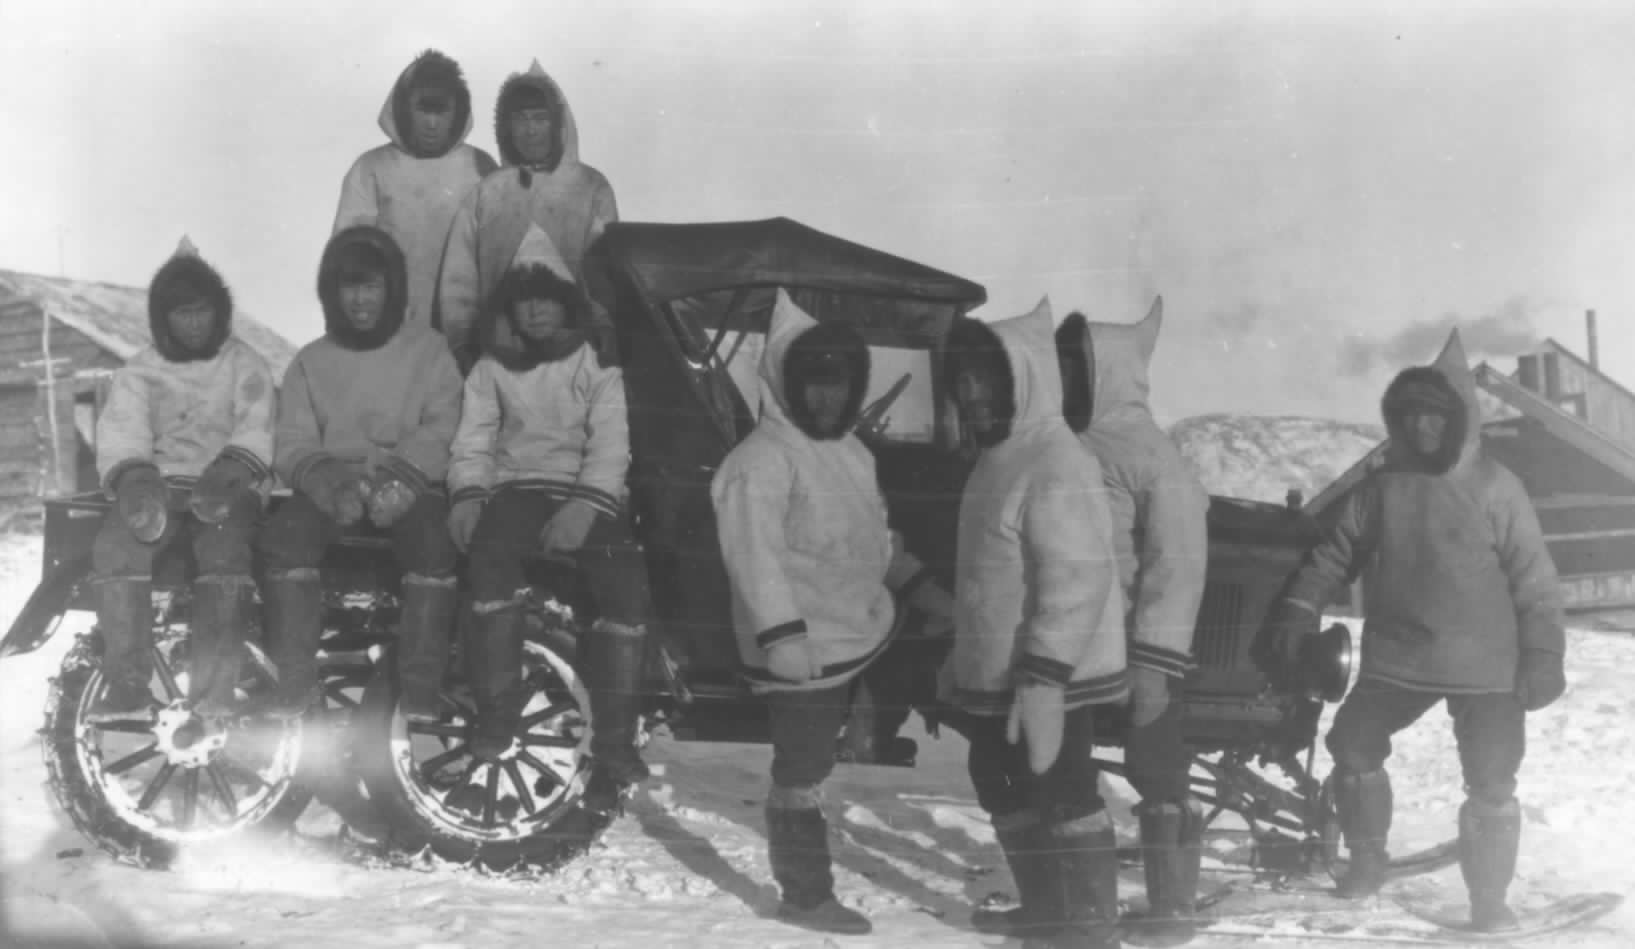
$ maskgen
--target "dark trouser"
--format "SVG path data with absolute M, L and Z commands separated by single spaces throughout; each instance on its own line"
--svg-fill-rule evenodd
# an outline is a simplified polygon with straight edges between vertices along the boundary
M 512 600 L 527 584 L 523 561 L 540 553 L 540 533 L 564 501 L 542 490 L 503 485 L 486 502 L 470 543 L 470 577 L 474 599 L 478 604 Z M 643 550 L 635 543 L 627 517 L 598 516 L 575 560 L 585 576 L 599 615 L 604 621 L 632 626 L 645 625 L 650 615 L 650 594 Z
M 1410 690 L 1364 677 L 1341 705 L 1326 741 L 1338 774 L 1361 774 L 1381 770 L 1391 753 L 1391 736 L 1419 720 L 1430 708 L 1445 700 L 1451 716 L 1467 795 L 1478 802 L 1500 807 L 1514 797 L 1518 773 L 1526 751 L 1525 711 L 1512 693 L 1443 694 Z
M 327 548 L 341 539 L 347 530 L 326 514 L 305 493 L 295 492 L 270 516 L 259 536 L 257 546 L 269 573 L 316 568 L 321 565 Z M 388 529 L 392 548 L 401 568 L 408 574 L 434 578 L 453 576 L 458 555 L 447 529 L 448 503 L 445 493 L 434 490 L 421 495 L 403 516 Z
M 133 693 L 146 692 L 151 674 L 152 616 L 149 605 L 154 566 L 163 559 L 192 556 L 195 579 L 193 642 L 195 662 L 192 691 L 196 700 L 210 690 L 223 699 L 231 698 L 244 629 L 241 607 L 251 583 L 252 544 L 261 510 L 260 496 L 247 492 L 235 499 L 225 520 L 211 525 L 200 521 L 187 511 L 187 493 L 173 489 L 170 494 L 170 514 L 164 533 L 151 545 L 137 539 L 117 510 L 108 512 L 94 541 L 92 559 L 95 580 L 101 589 L 99 623 L 104 640 L 104 677 Z
M 1171 676 L 1169 683 L 1170 702 L 1158 718 L 1144 726 L 1129 725 L 1125 733 L 1124 756 L 1127 780 L 1144 803 L 1184 803 L 1190 796 L 1189 778 L 1192 756 L 1183 741 L 1183 728 L 1185 689 L 1184 680 Z
M 839 733 L 849 714 L 851 687 L 849 683 L 817 690 L 776 690 L 765 695 L 773 750 L 772 785 L 766 804 L 770 864 L 785 903 L 804 910 L 834 899 L 832 865 L 827 836 L 827 823 L 821 809 L 821 785 L 833 771 Z
M 1034 775 L 1027 762 L 1025 742 L 1011 744 L 1006 737 L 1006 717 L 960 715 L 954 725 L 969 741 L 968 768 L 980 808 L 994 818 L 1031 810 L 1046 824 L 1066 823 L 1103 811 L 1105 804 L 1099 792 L 1100 769 L 1092 759 L 1095 706 L 1084 706 L 1066 712 L 1061 751 L 1054 765 L 1042 775 Z

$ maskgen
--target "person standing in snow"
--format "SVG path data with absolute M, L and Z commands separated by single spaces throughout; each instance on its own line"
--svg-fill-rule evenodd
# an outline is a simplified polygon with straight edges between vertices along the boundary
M 545 230 L 531 224 L 498 282 L 479 328 L 483 354 L 466 378 L 463 410 L 452 448 L 450 532 L 459 548 L 468 550 L 475 617 L 464 651 L 470 657 L 477 719 L 472 751 L 481 759 L 495 760 L 512 745 L 525 700 L 521 598 L 528 588 L 522 561 L 539 552 L 573 558 L 585 570 L 599 616 L 589 633 L 587 680 L 591 699 L 593 773 L 585 794 L 586 806 L 600 812 L 614 811 L 623 792 L 649 776 L 637 749 L 651 603 L 644 553 L 634 539 L 626 503 L 626 478 L 630 462 L 627 412 L 622 371 L 600 365 L 587 342 L 590 304 Z
M 968 766 L 979 804 L 988 814 L 1017 883 L 1021 906 L 1014 930 L 1034 949 L 1117 947 L 1117 860 L 1113 826 L 1098 789 L 1099 771 L 1091 757 L 1096 708 L 1128 701 L 1124 608 L 1104 479 L 1095 458 L 1085 452 L 1064 419 L 1049 302 L 1023 316 L 990 324 L 962 317 L 949 332 L 945 370 L 964 431 L 981 451 L 963 493 L 958 525 L 955 640 L 944 674 L 944 692 L 955 711 L 952 723 L 970 742 Z
M 510 75 L 500 89 L 495 107 L 494 132 L 503 167 L 485 177 L 463 202 L 450 228 L 438 289 L 440 320 L 464 369 L 476 360 L 480 347 L 475 337 L 480 312 L 511 264 L 511 256 L 532 224 L 545 231 L 576 284 L 588 288 L 584 263 L 588 251 L 618 214 L 614 191 L 602 173 L 579 159 L 577 125 L 562 91 L 535 60 L 527 72 Z M 603 366 L 617 366 L 616 337 L 611 319 L 593 296 L 588 338 Z M 503 338 L 512 332 L 503 319 L 494 330 Z
M 465 142 L 473 126 L 470 92 L 458 62 L 435 50 L 427 50 L 414 59 L 398 77 L 380 111 L 378 125 L 389 141 L 362 154 L 353 164 L 343 180 L 331 236 L 355 224 L 372 222 L 391 236 L 404 254 L 407 270 L 406 324 L 441 327 L 435 289 L 451 224 L 460 205 L 483 177 L 498 167 L 491 155 Z
M 732 593 L 733 622 L 746 680 L 766 699 L 773 747 L 772 782 L 765 806 L 771 869 L 781 891 L 780 918 L 798 927 L 857 936 L 873 930 L 866 916 L 837 902 L 821 787 L 833 770 L 839 733 L 848 718 L 852 682 L 887 649 L 897 616 L 892 592 L 925 584 L 924 569 L 889 527 L 872 453 L 852 431 L 869 384 L 870 356 L 861 336 L 844 322 L 816 322 L 779 289 L 759 367 L 763 391 L 760 419 L 752 432 L 729 453 L 712 479 L 711 492 L 721 550 Z
M 1308 555 L 1268 620 L 1274 663 L 1284 674 L 1295 667 L 1303 638 L 1314 631 L 1333 592 L 1362 575 L 1365 593 L 1361 667 L 1357 684 L 1339 709 L 1325 743 L 1333 757 L 1336 804 L 1351 863 L 1335 892 L 1347 900 L 1372 896 L 1385 884 L 1390 865 L 1386 845 L 1394 806 L 1386 764 L 1393 736 L 1444 700 L 1452 716 L 1467 796 L 1459 811 L 1459 856 L 1475 929 L 1498 933 L 1517 925 L 1505 897 L 1515 869 L 1521 827 L 1516 778 L 1525 753 L 1525 715 L 1552 704 L 1563 693 L 1564 621 L 1560 584 L 1534 509 L 1519 478 L 1480 449 L 1480 408 L 1462 345 L 1456 331 L 1434 365 L 1404 369 L 1383 394 L 1382 412 L 1389 436 L 1389 458 L 1346 496 L 1336 522 Z
M 441 719 L 440 692 L 456 604 L 456 552 L 446 530 L 448 504 L 442 484 L 460 411 L 461 379 L 443 338 L 425 324 L 406 324 L 407 278 L 403 253 L 385 230 L 361 221 L 333 236 L 322 253 L 317 286 L 325 317 L 325 335 L 301 348 L 286 371 L 278 411 L 274 470 L 295 492 L 269 518 L 257 539 L 266 574 L 263 590 L 272 657 L 279 672 L 279 688 L 269 713 L 281 717 L 299 717 L 320 696 L 316 659 L 323 609 L 320 567 L 326 549 L 365 517 L 388 533 L 404 575 L 396 658 L 402 710 L 411 721 L 434 722 Z
M 1189 793 L 1190 756 L 1182 736 L 1183 691 L 1208 565 L 1208 493 L 1168 436 L 1157 425 L 1147 404 L 1149 364 L 1163 320 L 1161 298 L 1141 322 L 1131 325 L 1090 322 L 1080 313 L 1071 313 L 1055 331 L 1064 385 L 1064 416 L 1085 449 L 1100 465 L 1113 522 L 1119 574 L 1127 608 L 1126 629 L 1131 698 L 1124 748 L 1127 778 L 1141 799 L 1137 809 L 1148 902 L 1147 913 L 1123 919 L 1124 938 L 1139 945 L 1172 946 L 1191 941 L 1201 854 L 1202 815 Z
M 190 544 L 197 568 L 190 619 L 192 660 L 188 696 L 202 715 L 232 714 L 254 581 L 251 572 L 251 544 L 270 485 L 275 393 L 271 371 L 262 357 L 231 333 L 233 302 L 226 283 L 185 238 L 149 284 L 148 307 L 153 344 L 132 357 L 115 375 L 94 435 L 102 489 L 114 503 L 94 541 L 92 553 L 98 620 L 104 643 L 102 671 L 106 686 L 89 711 L 88 721 L 106 723 L 152 714 L 152 572 L 155 559 Z

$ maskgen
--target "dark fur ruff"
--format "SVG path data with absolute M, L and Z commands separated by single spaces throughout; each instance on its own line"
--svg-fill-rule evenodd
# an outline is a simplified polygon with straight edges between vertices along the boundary
M 1063 385 L 1063 416 L 1074 433 L 1081 433 L 1090 427 L 1094 409 L 1095 368 L 1092 353 L 1088 319 L 1081 313 L 1072 311 L 1056 329 L 1055 336 L 1058 363 Z
M 1002 342 L 996 333 L 982 321 L 963 316 L 954 322 L 947 339 L 944 361 L 946 391 L 954 394 L 956 378 L 966 367 L 993 377 L 997 389 L 994 410 L 999 423 L 990 443 L 997 444 L 1008 439 L 1016 413 L 1014 372 Z
M 813 440 L 838 440 L 850 432 L 858 417 L 867 392 L 870 370 L 870 356 L 865 342 L 855 329 L 843 323 L 827 322 L 808 329 L 796 338 L 785 353 L 783 368 L 784 397 L 791 423 Z M 845 368 L 846 378 L 850 385 L 844 410 L 835 431 L 821 434 L 805 397 L 805 386 L 814 378 L 833 377 L 836 361 Z
M 400 141 L 416 158 L 437 158 L 453 149 L 471 114 L 471 96 L 461 68 L 456 61 L 434 49 L 428 49 L 419 55 L 412 63 L 393 91 L 393 119 Z M 421 154 L 413 145 L 411 107 L 408 94 L 416 87 L 435 86 L 450 89 L 454 98 L 454 111 L 452 129 L 448 147 L 435 154 Z
M 353 225 L 334 235 L 325 247 L 318 274 L 317 291 L 324 313 L 326 335 L 343 348 L 355 351 L 375 350 L 386 344 L 399 330 L 404 322 L 407 304 L 406 263 L 401 249 L 386 231 L 371 225 Z M 387 297 L 381 318 L 371 330 L 364 332 L 354 329 L 340 307 L 339 292 L 342 259 L 349 249 L 357 246 L 370 249 L 385 261 Z
M 180 256 L 169 259 L 156 273 L 149 285 L 148 308 L 151 332 L 155 347 L 163 358 L 171 362 L 206 361 L 214 358 L 231 334 L 233 303 L 230 291 L 218 272 L 200 257 Z M 179 305 L 191 301 L 201 293 L 214 310 L 216 318 L 213 333 L 205 347 L 197 351 L 188 349 L 172 336 L 167 315 Z
M 526 187 L 529 182 L 529 166 L 525 166 L 512 140 L 509 124 L 510 113 L 519 91 L 526 87 L 532 87 L 544 95 L 553 118 L 553 147 L 546 161 L 532 168 L 547 173 L 554 172 L 560 164 L 564 151 L 563 141 L 565 105 L 552 84 L 537 76 L 526 73 L 517 73 L 507 78 L 497 95 L 494 118 L 494 135 L 502 166 L 519 166 Z
M 1459 460 L 1468 431 L 1469 421 L 1468 408 L 1455 387 L 1439 369 L 1421 366 L 1403 370 L 1387 388 L 1381 403 L 1381 411 L 1395 455 L 1403 462 L 1428 473 L 1439 475 L 1449 472 Z M 1428 457 L 1414 449 L 1412 438 L 1405 428 L 1406 417 L 1415 407 L 1433 407 L 1444 411 L 1447 421 L 1439 450 Z M 1414 389 L 1434 391 L 1436 406 L 1411 396 Z
M 509 268 L 497 286 L 483 315 L 479 335 L 480 349 L 511 371 L 524 372 L 544 363 L 558 361 L 572 355 L 586 341 L 590 315 L 590 302 L 580 287 L 542 265 Z M 523 300 L 556 300 L 566 305 L 567 313 L 564 328 L 549 341 L 542 342 L 529 339 L 522 334 L 513 314 L 513 304 Z

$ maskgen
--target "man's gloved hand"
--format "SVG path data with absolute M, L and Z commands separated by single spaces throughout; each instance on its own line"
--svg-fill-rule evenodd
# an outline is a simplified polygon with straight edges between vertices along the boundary
M 1025 682 L 1016 688 L 1007 723 L 1007 740 L 1014 744 L 1025 739 L 1029 766 L 1033 773 L 1043 775 L 1054 765 L 1061 752 L 1065 718 L 1065 696 L 1063 687 L 1033 682 Z
M 205 470 L 194 487 L 189 500 L 190 510 L 199 520 L 209 524 L 219 524 L 228 517 L 232 506 L 239 496 L 251 490 L 257 478 L 247 464 L 237 458 L 222 456 L 213 461 Z
M 388 475 L 374 485 L 368 501 L 368 510 L 371 521 L 379 528 L 389 528 L 405 515 L 417 500 L 417 492 L 401 479 Z
M 351 527 L 364 517 L 372 490 L 370 481 L 340 459 L 326 458 L 313 465 L 303 476 L 300 489 L 310 497 L 319 509 L 342 527 Z
M 1538 711 L 1552 704 L 1565 693 L 1564 655 L 1549 650 L 1523 649 L 1519 660 L 1514 692 L 1521 705 L 1529 712 Z
M 589 503 L 579 500 L 569 500 L 561 505 L 545 526 L 540 535 L 541 545 L 546 555 L 575 554 L 582 548 L 594 523 L 597 512 Z
M 1266 635 L 1257 643 L 1254 658 L 1273 679 L 1291 679 L 1298 671 L 1301 648 L 1306 636 L 1318 632 L 1318 614 L 1304 604 L 1280 598 L 1269 611 L 1266 623 Z
M 1133 726 L 1138 728 L 1150 725 L 1162 715 L 1170 702 L 1167 675 L 1157 670 L 1142 666 L 1131 666 L 1129 670 L 1131 690 L 1130 699 L 1130 719 Z
M 469 497 L 454 503 L 448 517 L 448 527 L 451 538 L 461 552 L 467 552 L 483 509 L 484 499 L 480 497 Z
M 786 639 L 772 645 L 767 651 L 769 671 L 781 679 L 796 682 L 808 681 L 822 674 L 822 664 L 811 647 L 810 639 L 805 637 Z
M 157 467 L 150 464 L 143 464 L 130 469 L 120 476 L 114 486 L 117 511 L 138 541 L 149 544 L 158 542 L 168 526 L 168 501 L 169 489 Z

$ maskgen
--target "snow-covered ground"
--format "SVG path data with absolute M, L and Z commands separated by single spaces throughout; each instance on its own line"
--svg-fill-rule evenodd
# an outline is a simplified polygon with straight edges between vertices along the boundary
M 679 744 L 660 738 L 649 749 L 660 772 L 590 854 L 543 881 L 512 881 L 459 870 L 371 868 L 343 859 L 332 844 L 339 826 L 335 815 L 315 805 L 293 838 L 193 855 L 174 872 L 141 871 L 115 864 L 74 830 L 50 797 L 36 735 L 49 679 L 73 635 L 65 629 L 40 652 L 0 662 L 0 859 L 5 869 L 0 944 L 9 947 L 411 947 L 443 949 L 524 946 L 626 949 L 707 945 L 724 949 L 847 946 L 965 947 L 1003 944 L 965 926 L 971 901 L 1012 888 L 1000 854 L 970 792 L 959 738 L 917 735 L 923 750 L 916 770 L 841 766 L 828 789 L 842 899 L 872 915 L 877 932 L 860 939 L 827 938 L 784 927 L 768 916 L 773 904 L 760 811 L 770 750 L 760 746 Z M 1522 778 L 1526 828 L 1515 895 L 1519 904 L 1579 890 L 1635 890 L 1635 696 L 1626 670 L 1635 667 L 1635 637 L 1576 630 L 1570 638 L 1567 697 L 1529 722 L 1530 751 Z M 1403 853 L 1450 836 L 1462 792 L 1447 716 L 1437 710 L 1401 736 L 1393 763 L 1399 811 L 1392 847 Z M 38 577 L 39 538 L 0 535 L 0 628 L 5 628 Z M 1635 944 L 1635 908 L 1626 906 L 1603 920 L 1600 928 L 1534 944 L 1614 947 Z M 1349 909 L 1317 892 L 1301 900 L 1335 922 L 1355 922 L 1391 912 L 1389 901 Z M 1123 837 L 1133 836 L 1129 789 L 1110 779 L 1107 788 Z M 1453 868 L 1397 886 L 1439 887 L 1463 905 L 1458 871 Z M 1281 905 L 1291 897 L 1255 891 L 1232 898 L 1237 908 Z M 1200 946 L 1272 945 L 1241 938 L 1208 936 Z M 1126 875 L 1124 896 L 1142 899 L 1137 875 Z M 1204 886 L 1228 877 L 1211 858 Z M 1274 944 L 1309 948 L 1332 943 L 1298 939 Z

